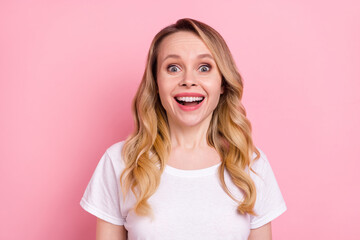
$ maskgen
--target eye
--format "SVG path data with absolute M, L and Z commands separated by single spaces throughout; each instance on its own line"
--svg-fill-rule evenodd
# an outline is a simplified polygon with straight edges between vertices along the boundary
M 200 72 L 206 72 L 210 71 L 211 67 L 211 66 L 207 64 L 205 65 L 200 66 L 199 70 L 200 68 Z
M 173 72 L 179 72 L 177 71 L 181 69 L 177 66 L 175 65 L 169 65 L 167 68 L 168 71 Z

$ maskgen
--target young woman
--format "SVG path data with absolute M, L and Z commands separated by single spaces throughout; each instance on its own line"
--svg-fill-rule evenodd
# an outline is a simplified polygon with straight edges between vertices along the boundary
M 266 156 L 260 149 L 255 147 L 251 135 L 251 126 L 241 102 L 243 87 L 242 80 L 231 54 L 224 40 L 219 33 L 209 26 L 193 19 L 185 18 L 161 30 L 152 41 L 143 78 L 133 102 L 135 130 L 126 140 L 114 144 L 106 150 L 95 171 L 81 201 L 81 205 L 84 209 L 97 217 L 97 239 L 103 240 L 118 239 L 243 239 L 262 240 L 271 239 L 271 221 L 286 211 L 286 206 Z

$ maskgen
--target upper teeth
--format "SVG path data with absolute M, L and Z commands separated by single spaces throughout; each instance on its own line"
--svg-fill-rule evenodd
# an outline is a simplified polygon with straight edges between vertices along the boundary
M 199 101 L 203 100 L 204 97 L 177 97 L 176 99 L 180 101 L 190 102 Z

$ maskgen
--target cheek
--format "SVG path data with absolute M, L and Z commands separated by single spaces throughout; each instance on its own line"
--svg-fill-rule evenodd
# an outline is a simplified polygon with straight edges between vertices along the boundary
M 158 89 L 158 91 L 163 95 L 164 99 L 166 95 L 169 96 L 171 95 L 171 93 L 176 86 L 176 82 L 175 79 L 171 78 L 167 78 L 165 77 L 159 76 L 157 81 Z
M 221 94 L 223 91 L 221 84 L 221 79 L 217 78 L 211 78 L 213 79 L 208 79 L 205 81 L 203 81 L 203 84 L 204 88 L 208 90 L 208 94 L 214 95 Z
M 165 86 L 163 79 L 159 76 L 158 75 L 157 81 L 157 85 L 158 89 L 157 89 L 160 95 L 160 98 L 161 96 L 164 92 L 165 87 L 164 84 Z
M 165 108 L 166 105 L 168 105 L 171 99 L 171 86 L 170 86 L 164 82 L 160 80 L 159 82 L 158 80 L 158 92 L 160 99 L 161 102 L 164 108 Z

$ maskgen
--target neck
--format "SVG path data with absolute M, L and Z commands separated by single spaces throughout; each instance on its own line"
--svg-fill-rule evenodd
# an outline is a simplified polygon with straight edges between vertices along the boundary
M 181 125 L 169 119 L 170 135 L 172 148 L 181 148 L 189 150 L 193 150 L 197 148 L 206 147 L 208 146 L 207 141 L 207 133 L 211 119 L 211 115 L 209 117 L 199 124 L 195 126 L 187 126 Z

